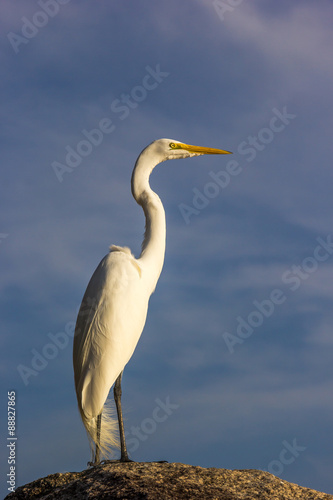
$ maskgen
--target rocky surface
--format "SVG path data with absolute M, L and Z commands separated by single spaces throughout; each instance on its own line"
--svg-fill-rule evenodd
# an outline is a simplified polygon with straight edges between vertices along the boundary
M 176 463 L 128 463 L 111 462 L 79 472 L 69 472 L 50 475 L 18 488 L 15 492 L 8 495 L 5 500 L 41 499 L 49 500 L 56 499 L 84 499 L 161 500 L 258 500 L 333 500 L 333 495 L 322 493 L 284 481 L 268 473 L 257 470 L 231 470 L 212 468 L 204 468 Z

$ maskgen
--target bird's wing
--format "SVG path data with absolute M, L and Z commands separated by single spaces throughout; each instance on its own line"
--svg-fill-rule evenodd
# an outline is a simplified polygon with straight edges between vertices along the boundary
M 101 262 L 94 273 L 89 283 L 80 308 L 77 320 L 74 339 L 73 357 L 75 382 L 79 405 L 86 416 L 90 418 L 94 417 L 101 412 L 110 389 L 115 380 L 131 357 L 144 327 L 147 311 L 149 296 L 146 292 L 139 265 L 129 251 L 120 247 L 112 247 L 110 252 Z

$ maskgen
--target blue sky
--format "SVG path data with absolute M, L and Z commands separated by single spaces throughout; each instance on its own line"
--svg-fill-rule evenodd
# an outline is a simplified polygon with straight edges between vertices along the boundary
M 2 410 L 6 422 L 7 391 L 16 390 L 17 412 L 17 486 L 50 473 L 83 470 L 89 458 L 88 442 L 77 411 L 72 369 L 72 331 L 80 301 L 91 275 L 111 244 L 127 245 L 138 256 L 144 229 L 144 216 L 130 194 L 130 176 L 139 151 L 156 138 L 168 137 L 188 143 L 231 150 L 233 157 L 202 157 L 160 164 L 151 176 L 151 185 L 163 200 L 167 221 L 167 245 L 164 269 L 150 304 L 146 328 L 123 377 L 123 403 L 130 450 L 133 460 L 165 460 L 209 467 L 264 469 L 304 486 L 332 493 L 332 297 L 333 260 L 332 201 L 332 5 L 330 1 L 259 2 L 203 1 L 133 2 L 25 1 L 3 1 L 0 8 L 1 40 L 1 141 L 2 163 L 0 239 L 2 332 L 1 338 Z M 0 450 L 3 471 L 8 470 L 6 445 Z M 6 492 L 4 472 L 2 492 Z

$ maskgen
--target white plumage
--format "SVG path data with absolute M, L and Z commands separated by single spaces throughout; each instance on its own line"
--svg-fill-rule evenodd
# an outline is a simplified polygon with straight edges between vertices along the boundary
M 146 229 L 140 257 L 136 259 L 127 247 L 110 246 L 110 253 L 104 257 L 95 271 L 88 285 L 80 307 L 75 330 L 73 354 L 75 385 L 80 414 L 91 441 L 92 448 L 96 445 L 94 464 L 99 463 L 101 451 L 106 456 L 111 448 L 118 445 L 116 433 L 116 422 L 105 404 L 110 389 L 115 382 L 115 398 L 117 406 L 121 446 L 121 460 L 128 461 L 123 427 L 120 398 L 121 394 L 121 376 L 125 366 L 132 356 L 145 324 L 149 299 L 155 288 L 163 266 L 166 234 L 164 209 L 161 200 L 149 187 L 149 177 L 154 167 L 163 160 L 182 158 L 204 154 L 218 154 L 229 153 L 222 150 L 192 146 L 168 139 L 160 139 L 145 148 L 138 158 L 133 171 L 131 185 L 133 195 L 138 204 L 142 206 L 146 219 Z

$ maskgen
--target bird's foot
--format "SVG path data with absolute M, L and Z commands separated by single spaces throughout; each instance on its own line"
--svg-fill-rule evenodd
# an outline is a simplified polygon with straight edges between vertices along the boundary
M 131 462 L 133 463 L 134 461 L 128 458 L 130 457 L 127 456 L 123 456 L 125 457 L 121 457 L 119 460 L 119 462 Z
M 99 465 L 103 462 L 96 461 L 94 462 L 88 461 L 87 464 L 88 467 L 94 467 Z
M 90 467 L 94 467 L 100 465 L 110 464 L 123 463 L 135 463 L 135 461 L 130 459 L 127 457 L 122 457 L 119 459 L 107 460 L 103 460 L 99 462 L 89 462 L 86 464 Z M 156 461 L 158 460 L 154 461 L 146 462 L 147 463 L 169 463 L 168 461 L 164 460 Z
M 106 464 L 113 464 L 118 463 L 133 462 L 131 463 L 135 462 L 127 457 L 122 457 L 124 458 L 109 460 L 104 460 L 99 463 L 103 465 Z

